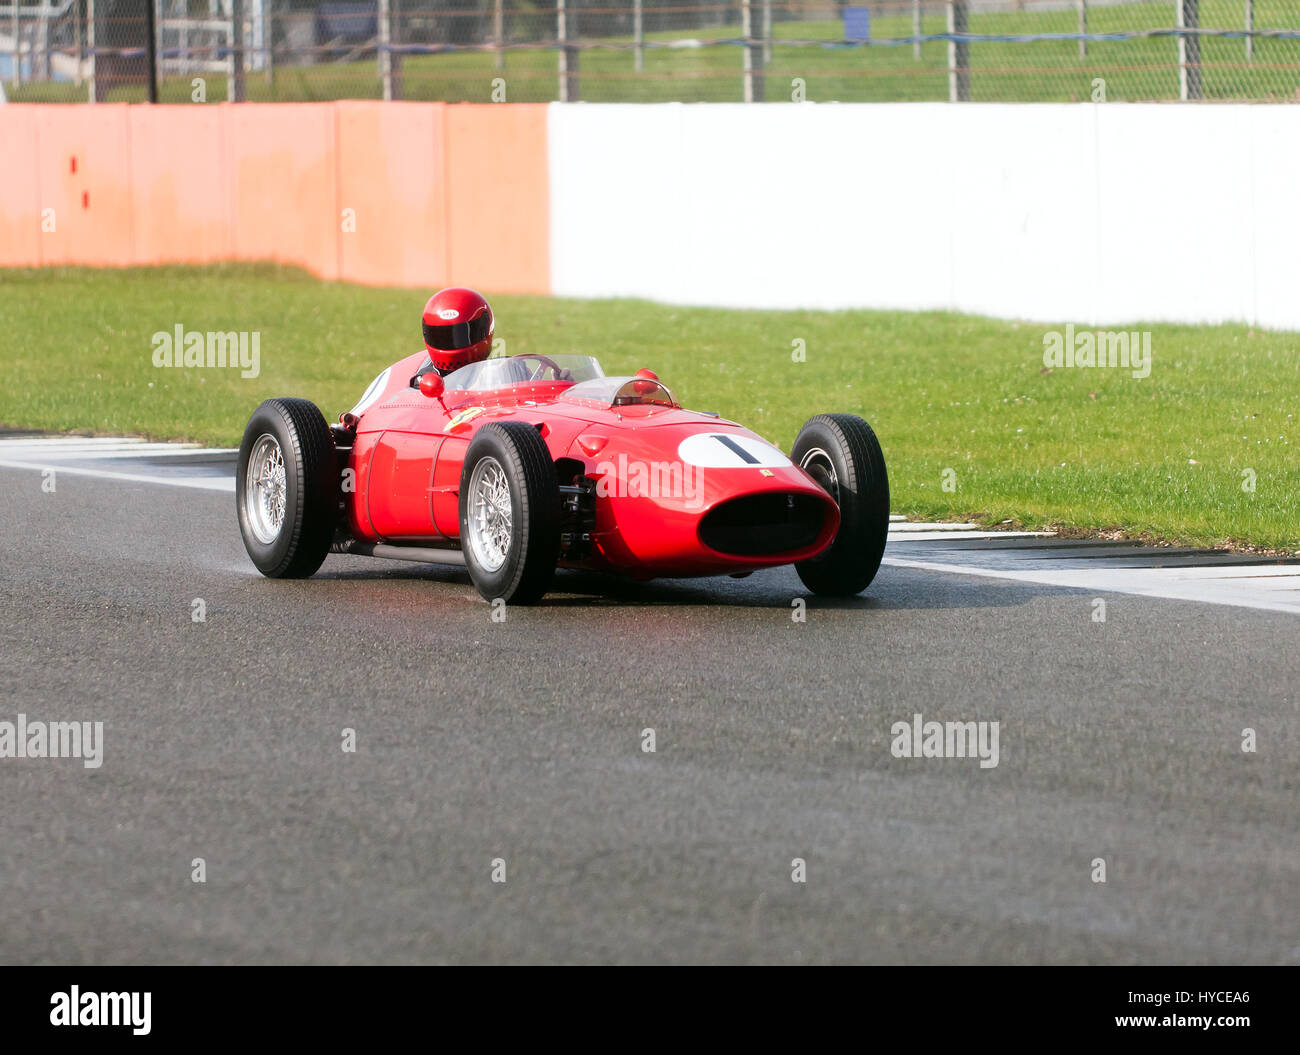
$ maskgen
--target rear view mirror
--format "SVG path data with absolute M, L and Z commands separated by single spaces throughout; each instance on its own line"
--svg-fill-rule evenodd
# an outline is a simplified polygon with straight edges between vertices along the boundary
M 419 376 L 419 389 L 424 396 L 435 399 L 440 399 L 443 394 L 445 386 L 442 376 L 433 371 Z

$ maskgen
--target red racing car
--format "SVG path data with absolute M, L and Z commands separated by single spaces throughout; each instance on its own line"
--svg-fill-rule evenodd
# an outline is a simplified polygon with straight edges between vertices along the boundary
M 310 577 L 331 551 L 464 566 L 484 598 L 533 603 L 549 589 L 557 566 L 617 573 L 637 579 L 748 574 L 757 569 L 792 563 L 806 587 L 817 594 L 853 595 L 867 587 L 877 572 L 886 542 L 889 507 L 887 475 L 881 448 L 870 426 L 856 415 L 824 414 L 807 421 L 788 456 L 755 434 L 713 413 L 686 411 L 652 371 L 608 378 L 591 356 L 530 354 L 484 359 L 441 376 L 423 352 L 384 369 L 338 425 L 329 426 L 316 406 L 302 399 L 270 399 L 256 409 L 243 436 L 238 462 L 236 494 L 240 529 L 249 555 L 262 574 L 273 577 Z

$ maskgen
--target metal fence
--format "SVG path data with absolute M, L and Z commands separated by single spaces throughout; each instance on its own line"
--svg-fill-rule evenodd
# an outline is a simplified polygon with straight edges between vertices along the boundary
M 847 101 L 1300 100 L 1300 0 L 888 0 L 864 4 L 814 0 L 476 0 L 155 0 L 151 20 L 147 0 L 22 0 L 0 5 L 0 74 L 10 99 L 18 101 L 143 101 L 153 94 L 161 102 L 288 101 L 363 98 L 465 101 Z

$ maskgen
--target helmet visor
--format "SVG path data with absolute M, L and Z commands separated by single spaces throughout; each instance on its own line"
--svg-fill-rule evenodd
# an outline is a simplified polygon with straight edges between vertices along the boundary
M 427 322 L 422 322 L 424 341 L 428 347 L 445 351 L 454 351 L 474 345 L 487 338 L 491 331 L 491 316 L 486 312 L 473 320 L 446 324 L 431 324 Z

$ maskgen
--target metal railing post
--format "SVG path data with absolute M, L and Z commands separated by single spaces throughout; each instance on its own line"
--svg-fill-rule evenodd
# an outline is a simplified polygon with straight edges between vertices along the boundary
M 391 51 L 389 64 L 392 98 L 396 100 L 404 99 L 404 57 L 401 50 Z M 405 41 L 402 27 L 403 11 L 403 0 L 391 0 L 391 16 L 390 45 L 400 45 Z
M 262 34 L 265 51 L 264 60 L 265 80 L 268 86 L 274 86 L 274 6 L 275 0 L 265 0 L 263 11 L 263 27 Z
M 378 67 L 382 88 L 381 92 L 383 101 L 392 101 L 392 67 L 391 60 L 392 54 L 389 48 L 391 41 L 391 15 L 390 0 L 378 0 L 378 20 L 377 31 L 379 48 Z
M 146 30 L 147 34 L 146 49 L 148 102 L 152 104 L 158 104 L 157 47 L 156 0 L 146 0 Z
M 1180 101 L 1200 100 L 1203 96 L 1200 62 L 1200 40 L 1196 33 L 1179 33 L 1178 41 Z M 1199 0 L 1176 0 L 1176 9 L 1179 30 L 1199 30 Z
M 970 101 L 969 43 L 965 40 L 950 39 L 948 45 L 949 87 L 949 101 L 954 102 Z M 968 9 L 967 0 L 948 0 L 948 33 L 951 38 L 968 33 Z
M 16 90 L 21 84 L 21 58 L 19 10 L 17 0 L 13 0 L 11 16 L 12 69 L 11 73 L 12 85 Z
M 634 57 L 634 68 L 636 72 L 644 72 L 644 38 L 643 15 L 643 0 L 634 0 L 633 13 Z
M 559 44 L 559 93 L 561 102 L 570 102 L 579 101 L 580 89 L 578 73 L 578 49 L 572 46 L 572 42 L 576 35 L 576 11 L 571 23 L 565 0 L 557 0 L 557 36 Z
M 246 101 L 246 82 L 244 66 L 244 0 L 231 0 L 231 45 L 232 51 L 231 72 L 228 90 L 228 101 L 241 103 Z
M 742 64 L 743 78 L 743 101 L 747 103 L 764 101 L 763 54 L 762 41 L 756 36 L 754 20 L 753 0 L 742 0 L 742 35 L 744 39 Z
M 493 27 L 493 40 L 495 47 L 495 64 L 498 71 L 504 70 L 505 66 L 504 39 L 504 0 L 494 0 Z
M 95 0 L 87 0 L 87 35 L 89 55 L 88 102 L 93 103 L 97 101 L 97 58 L 95 53 L 97 37 L 95 22 Z

